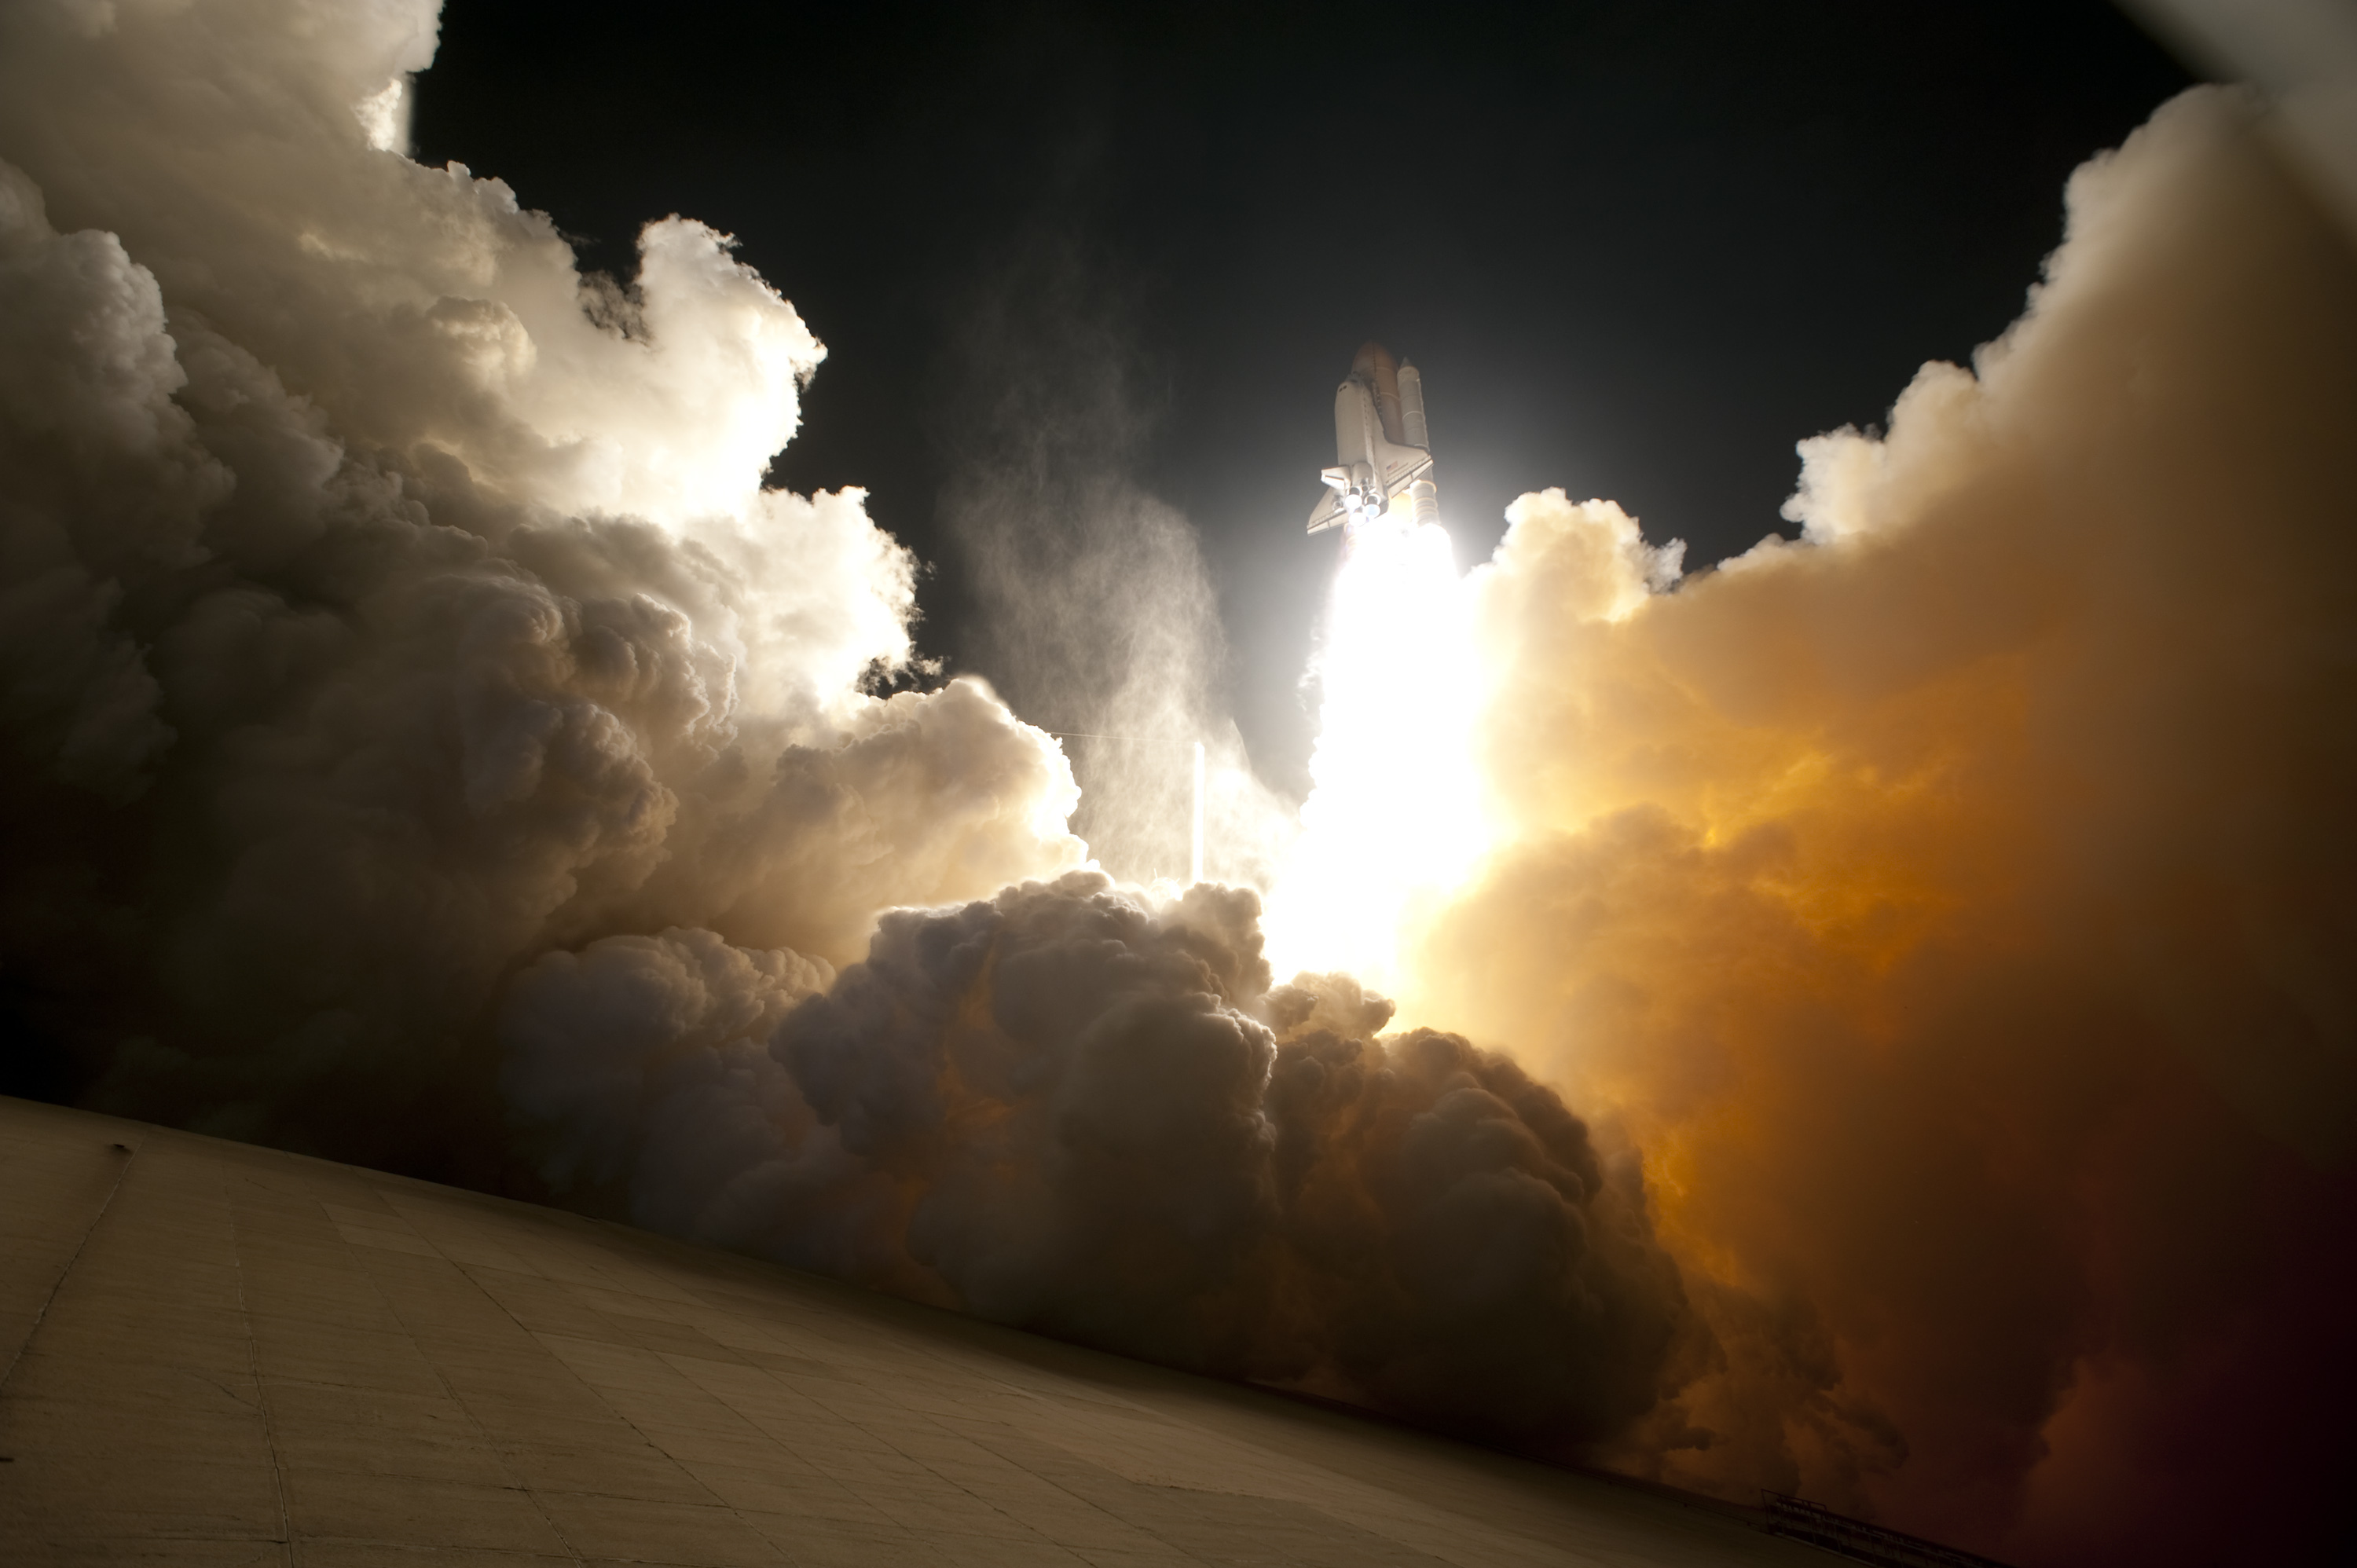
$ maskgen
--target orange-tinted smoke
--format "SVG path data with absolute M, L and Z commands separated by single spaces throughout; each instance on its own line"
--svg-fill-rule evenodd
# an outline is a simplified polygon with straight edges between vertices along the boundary
M 1643 1147 L 1661 1225 L 1724 1352 L 1621 1457 L 1686 1485 L 1789 1489 L 2025 1563 L 2288 1561 L 2347 1532 L 2319 1490 L 2342 1472 L 2352 1360 L 2344 1326 L 2357 1208 L 2357 259 L 2254 132 L 2243 100 L 2200 91 L 2072 179 L 2068 235 L 2021 321 L 1966 370 L 1928 365 L 1894 407 L 1887 437 L 1845 432 L 1804 444 L 1799 543 L 1776 542 L 1650 596 L 1636 529 L 1612 506 L 1532 495 L 1477 589 L 1489 675 L 1482 759 L 1510 843 L 1421 949 L 1408 1007 L 1510 1047 Z

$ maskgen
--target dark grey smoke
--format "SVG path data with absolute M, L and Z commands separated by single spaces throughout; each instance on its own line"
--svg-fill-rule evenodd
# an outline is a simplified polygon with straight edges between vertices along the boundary
M 866 959 L 784 1018 L 771 1048 L 845 1146 L 914 1195 L 894 1240 L 966 1310 L 1060 1336 L 1211 1372 L 1289 1381 L 1462 1429 L 1559 1443 L 1604 1437 L 1652 1406 L 1687 1318 L 1678 1272 L 1653 1238 L 1635 1163 L 1608 1160 L 1560 1099 L 1504 1059 L 1430 1029 L 1379 1037 L 1391 1008 L 1339 976 L 1271 988 L 1250 891 L 1203 886 L 1158 908 L 1089 872 L 951 909 L 888 914 Z

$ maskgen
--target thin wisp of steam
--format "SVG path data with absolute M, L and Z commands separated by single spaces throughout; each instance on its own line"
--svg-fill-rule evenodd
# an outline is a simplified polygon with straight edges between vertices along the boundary
M 1219 880 L 1260 886 L 1291 831 L 1288 809 L 1254 774 L 1236 727 L 1219 699 L 1229 654 L 1215 595 L 1193 526 L 1135 477 L 1157 423 L 1156 376 L 1133 342 L 1135 309 L 1111 266 L 1067 237 L 1036 226 L 1002 258 L 966 302 L 939 403 L 953 466 L 941 501 L 975 604 L 979 647 L 996 685 L 1014 706 L 1057 735 L 1088 789 L 1073 820 L 1097 864 L 1126 880 L 1179 889 L 1189 871 L 1194 746 L 1206 747 L 1207 873 Z

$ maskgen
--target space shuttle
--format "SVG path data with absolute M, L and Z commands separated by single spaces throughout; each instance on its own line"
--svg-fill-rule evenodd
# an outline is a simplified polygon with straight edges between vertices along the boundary
M 1411 364 L 1399 363 L 1383 347 L 1371 341 L 1361 348 L 1336 395 L 1337 461 L 1320 474 L 1327 490 L 1311 511 L 1307 527 L 1310 533 L 1381 516 L 1401 494 L 1409 497 L 1415 522 L 1437 521 L 1437 501 L 1419 371 Z

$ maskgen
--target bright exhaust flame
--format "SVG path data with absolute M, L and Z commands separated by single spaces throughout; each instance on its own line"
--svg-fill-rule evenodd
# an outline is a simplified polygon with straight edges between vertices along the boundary
M 1275 972 L 1348 971 L 1379 990 L 1393 990 L 1401 977 L 1400 954 L 1483 854 L 1491 839 L 1470 736 L 1478 693 L 1468 599 L 1447 532 L 1400 509 L 1353 527 L 1329 599 L 1322 642 L 1311 667 L 1320 693 L 1318 736 L 1310 763 L 1314 789 L 1302 811 L 1302 832 L 1268 903 L 1265 927 Z

